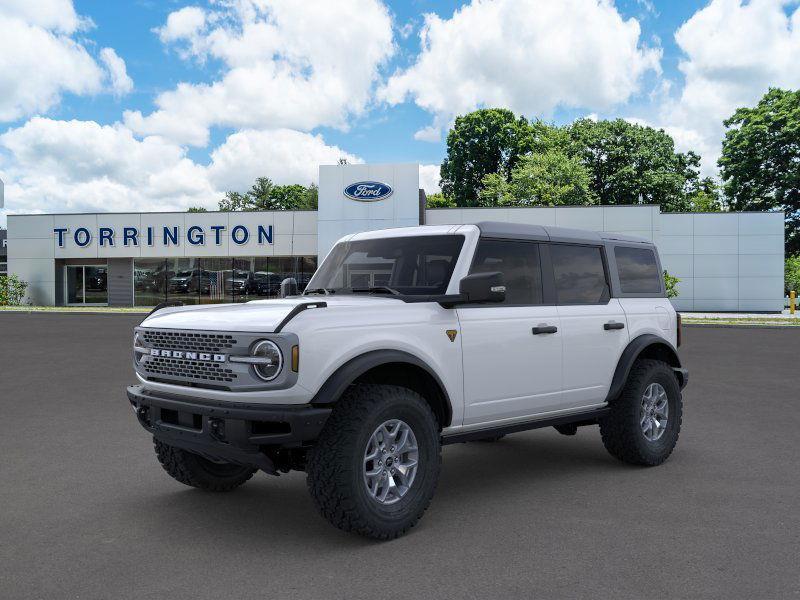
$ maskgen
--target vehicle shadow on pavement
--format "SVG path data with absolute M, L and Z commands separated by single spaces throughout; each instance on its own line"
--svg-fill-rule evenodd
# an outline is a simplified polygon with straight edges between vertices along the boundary
M 266 548 L 279 543 L 284 551 L 294 545 L 300 547 L 313 543 L 319 551 L 328 547 L 339 552 L 345 547 L 358 548 L 375 542 L 336 530 L 320 517 L 307 492 L 304 473 L 293 472 L 278 478 L 257 473 L 252 480 L 232 493 L 218 494 L 178 487 L 166 477 L 156 479 L 135 499 L 118 508 L 140 512 L 140 517 L 135 521 L 142 535 L 173 536 L 177 539 L 191 539 L 200 544 L 210 543 L 233 550 L 242 546 Z M 534 504 L 542 498 L 563 488 L 563 480 L 578 481 L 586 474 L 596 478 L 603 472 L 628 469 L 608 456 L 599 442 L 599 434 L 595 428 L 591 431 L 598 439 L 592 440 L 591 433 L 566 438 L 540 433 L 529 433 L 514 435 L 492 443 L 475 442 L 444 447 L 441 480 L 431 507 L 446 506 L 448 511 L 435 511 L 434 519 L 446 521 L 444 526 L 452 527 L 454 516 L 468 511 L 478 502 L 491 501 L 497 510 L 502 510 L 504 502 L 512 502 L 521 497 Z M 429 514 L 408 534 L 413 536 L 429 526 L 438 527 Z M 143 502 L 147 507 L 146 512 L 141 510 Z

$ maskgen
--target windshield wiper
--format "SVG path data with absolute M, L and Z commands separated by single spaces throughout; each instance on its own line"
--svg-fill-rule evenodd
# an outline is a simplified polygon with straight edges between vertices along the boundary
M 312 289 L 306 289 L 303 295 L 318 294 L 327 295 L 331 295 L 335 293 L 335 289 L 329 288 L 314 288 Z
M 382 293 L 386 293 L 394 295 L 400 295 L 399 291 L 393 288 L 386 286 L 370 286 L 372 287 L 355 288 L 351 288 L 352 293 L 374 293 L 378 294 Z

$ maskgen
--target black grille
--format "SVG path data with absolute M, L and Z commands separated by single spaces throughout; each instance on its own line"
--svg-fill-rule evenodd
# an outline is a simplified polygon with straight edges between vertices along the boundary
M 232 382 L 237 378 L 237 374 L 220 363 L 177 359 L 173 358 L 149 356 L 146 362 L 142 365 L 149 375 L 158 375 L 177 378 L 221 382 Z
M 144 330 L 143 334 L 145 343 L 149 345 L 160 349 L 179 350 L 203 352 L 220 352 L 233 347 L 237 344 L 237 340 L 228 334 L 214 334 L 156 330 Z

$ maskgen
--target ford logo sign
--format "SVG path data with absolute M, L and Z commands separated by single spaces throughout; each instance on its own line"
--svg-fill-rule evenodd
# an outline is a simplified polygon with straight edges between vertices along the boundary
M 359 201 L 364 201 L 368 202 L 377 201 L 387 198 L 392 195 L 393 191 L 392 187 L 383 183 L 371 181 L 364 181 L 351 184 L 344 189 L 344 194 L 349 198 Z

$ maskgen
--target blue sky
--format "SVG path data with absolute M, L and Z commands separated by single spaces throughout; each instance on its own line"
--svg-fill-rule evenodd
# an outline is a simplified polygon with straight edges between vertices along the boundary
M 526 115 L 565 124 L 579 117 L 623 118 L 668 130 L 680 150 L 695 150 L 704 157 L 703 172 L 713 176 L 723 131 L 721 123 L 738 106 L 754 103 L 770 86 L 800 86 L 800 19 L 797 0 L 473 0 L 469 2 L 372 0 L 223 0 L 190 2 L 143 0 L 0 0 L 0 27 L 12 34 L 0 39 L 0 54 L 13 59 L 0 64 L 0 177 L 6 184 L 6 208 L 0 211 L 0 224 L 8 212 L 176 209 L 197 205 L 212 207 L 227 188 L 245 189 L 256 175 L 266 175 L 281 183 L 314 181 L 317 165 L 344 156 L 352 161 L 421 163 L 421 184 L 430 192 L 436 191 L 446 132 L 455 116 L 481 106 L 504 106 Z
M 77 0 L 73 3 L 78 13 L 90 17 L 96 26 L 89 34 L 96 45 L 112 47 L 125 59 L 128 73 L 136 83 L 136 90 L 124 98 L 102 95 L 92 97 L 68 96 L 52 115 L 61 119 L 86 119 L 108 124 L 118 121 L 122 110 L 135 108 L 147 113 L 154 109 L 153 100 L 158 92 L 170 89 L 182 81 L 199 82 L 212 80 L 220 64 L 213 62 L 203 65 L 183 61 L 164 47 L 153 30 L 163 25 L 170 13 L 184 6 L 197 5 L 193 2 L 164 2 L 141 0 L 116 0 L 112 2 L 92 0 Z M 424 163 L 441 162 L 445 152 L 444 139 L 439 143 L 415 141 L 412 134 L 429 123 L 430 115 L 411 102 L 398 106 L 378 106 L 361 118 L 354 120 L 350 132 L 328 127 L 315 128 L 329 141 L 358 155 L 368 162 L 410 161 Z M 665 52 L 662 67 L 667 78 L 681 78 L 677 67 L 681 54 L 673 39 L 674 31 L 705 3 L 697 0 L 674 0 L 646 3 L 639 0 L 625 0 L 615 4 L 625 18 L 635 17 L 642 25 L 642 39 L 649 41 L 656 39 Z M 408 37 L 396 36 L 399 51 L 382 69 L 387 75 L 413 63 L 420 50 L 419 30 L 425 13 L 435 13 L 446 20 L 464 3 L 444 1 L 413 0 L 386 2 L 399 26 L 410 24 L 414 30 Z M 560 124 L 594 111 L 559 108 L 551 115 L 541 115 Z M 198 160 L 208 159 L 208 149 L 196 149 L 191 154 Z M 230 130 L 215 131 L 215 141 L 220 142 Z M 617 117 L 613 110 L 601 116 Z

